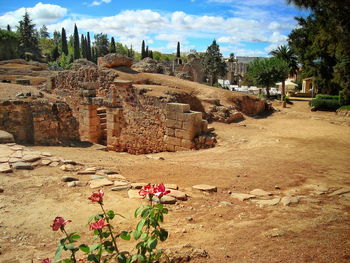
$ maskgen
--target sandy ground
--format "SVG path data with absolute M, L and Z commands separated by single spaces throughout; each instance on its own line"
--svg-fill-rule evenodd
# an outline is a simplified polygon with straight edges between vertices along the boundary
M 349 121 L 338 117 L 334 113 L 310 112 L 306 101 L 300 100 L 266 118 L 249 118 L 238 124 L 213 124 L 218 135 L 218 146 L 207 150 L 134 156 L 128 154 L 98 151 L 90 148 L 46 147 L 30 147 L 36 150 L 44 151 L 91 166 L 96 166 L 118 171 L 131 182 L 174 183 L 191 196 L 188 200 L 176 205 L 169 205 L 170 213 L 166 217 L 165 227 L 170 233 L 169 239 L 161 245 L 165 247 L 189 243 L 208 252 L 210 257 L 196 259 L 192 262 L 227 262 L 240 263 L 315 262 L 319 263 L 350 262 L 350 195 L 332 196 L 316 194 L 313 190 L 314 185 L 328 186 L 332 191 L 342 187 L 350 187 L 350 130 Z M 40 262 L 40 259 L 53 256 L 60 234 L 49 229 L 53 219 L 57 214 L 73 221 L 67 227 L 67 231 L 77 231 L 88 239 L 90 237 L 86 219 L 99 210 L 86 199 L 92 191 L 89 187 L 69 188 L 60 181 L 61 176 L 69 173 L 50 167 L 43 167 L 30 171 L 18 171 L 12 174 L 0 174 L 0 186 L 5 190 L 0 195 L 0 262 Z M 305 196 L 298 205 L 260 207 L 249 201 L 242 202 L 229 196 L 228 191 L 246 193 L 256 188 L 260 188 L 279 196 L 292 195 Z M 117 230 L 134 228 L 133 212 L 144 200 L 127 199 L 127 192 L 113 192 L 106 188 L 106 206 L 117 211 L 126 217 L 115 219 L 114 224 Z M 218 187 L 218 193 L 206 194 L 192 191 L 191 186 L 199 183 L 212 184 Z M 121 242 L 122 247 L 129 247 L 129 243 Z M 150 157 L 164 157 L 164 161 Z M 223 206 L 222 201 L 231 202 Z M 189 223 L 188 217 L 194 218 Z

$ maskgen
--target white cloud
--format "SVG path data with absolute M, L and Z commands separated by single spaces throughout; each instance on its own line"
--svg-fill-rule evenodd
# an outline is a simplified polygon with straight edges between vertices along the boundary
M 1 16 L 0 17 L 0 27 L 4 27 L 8 24 L 13 27 L 18 25 L 18 21 L 22 20 L 24 14 L 26 10 L 33 21 L 37 26 L 46 25 L 57 21 L 63 17 L 67 14 L 67 9 L 62 7 L 58 5 L 48 4 L 44 4 L 40 2 L 33 7 L 25 8 L 23 7 L 14 11 L 8 12 Z
M 110 0 L 104 0 L 96 1 L 97 0 L 93 1 L 90 5 L 91 6 L 98 6 L 102 4 L 103 3 L 109 3 L 112 1 Z

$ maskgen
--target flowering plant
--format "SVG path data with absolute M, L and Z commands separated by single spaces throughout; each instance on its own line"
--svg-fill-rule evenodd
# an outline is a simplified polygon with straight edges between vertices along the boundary
M 51 227 L 54 232 L 60 230 L 66 236 L 60 240 L 53 262 L 73 263 L 86 261 L 96 263 L 107 262 L 130 263 L 134 262 L 145 263 L 158 262 L 164 251 L 156 249 L 159 240 L 164 242 L 168 236 L 168 232 L 160 226 L 164 219 L 164 214 L 168 214 L 168 209 L 165 208 L 163 204 L 153 204 L 152 199 L 156 195 L 159 199 L 163 196 L 169 193 L 163 184 L 157 185 L 148 184 L 140 190 L 139 195 L 144 196 L 149 195 L 150 204 L 142 206 L 135 210 L 134 217 L 141 217 L 135 229 L 131 231 L 121 231 L 116 234 L 111 223 L 115 216 L 121 216 L 112 210 L 106 211 L 103 204 L 104 194 L 102 190 L 95 192 L 88 198 L 92 203 L 99 203 L 102 213 L 91 216 L 88 221 L 90 230 L 94 235 L 93 239 L 94 243 L 91 245 L 84 244 L 76 245 L 77 240 L 81 238 L 77 233 L 67 234 L 65 227 L 72 220 L 66 220 L 61 217 L 56 217 Z M 130 252 L 126 251 L 120 252 L 117 245 L 117 239 L 127 240 L 131 240 L 131 237 L 139 241 L 136 246 L 135 250 Z M 61 259 L 63 251 L 70 251 L 70 258 Z M 41 263 L 52 263 L 50 259 L 46 258 Z M 77 253 L 83 254 L 82 258 L 77 259 Z

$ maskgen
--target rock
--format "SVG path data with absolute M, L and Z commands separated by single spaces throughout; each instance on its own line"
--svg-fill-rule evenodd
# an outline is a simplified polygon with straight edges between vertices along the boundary
M 23 152 L 21 151 L 15 151 L 14 153 L 9 156 L 12 158 L 22 158 L 23 156 Z
M 88 67 L 97 68 L 96 64 L 86 59 L 75 59 L 71 66 L 72 71 L 73 70 L 78 70 L 82 68 L 83 67 Z
M 92 171 L 96 172 L 98 169 L 95 167 L 88 167 L 90 168 L 86 168 L 85 171 Z
M 69 187 L 75 187 L 76 186 L 76 182 L 74 181 L 70 181 L 72 182 L 68 182 L 67 185 Z
M 7 157 L 1 157 L 0 159 L 0 163 L 4 163 L 9 162 L 9 158 Z
M 338 190 L 337 190 L 327 196 L 333 196 L 345 194 L 350 192 L 350 188 L 342 188 Z
M 72 160 L 64 160 L 62 161 L 63 163 L 64 164 L 77 165 L 77 162 L 76 162 Z
M 148 57 L 132 65 L 132 69 L 133 69 L 140 72 L 153 73 L 162 73 L 163 71 L 163 66 L 155 60 L 152 59 Z
M 129 198 L 134 199 L 143 199 L 144 197 L 145 196 L 140 196 L 139 194 L 139 190 L 134 190 L 132 189 L 127 192 Z
M 98 62 L 97 60 L 98 67 L 112 68 L 115 67 L 121 66 L 125 66 L 130 68 L 134 60 L 126 56 L 120 55 L 115 53 L 111 53 L 109 54 L 108 54 L 103 57 L 98 57 Z
M 79 181 L 79 179 L 71 176 L 63 176 L 61 179 L 62 182 L 66 182 Z
M 95 188 L 100 188 L 100 187 L 113 185 L 113 182 L 108 180 L 109 179 L 97 179 L 99 180 L 94 180 L 90 181 L 90 188 L 94 189 Z
M 0 193 L 3 193 L 4 191 L 4 189 L 2 188 L 0 188 Z
M 190 244 L 184 244 L 186 245 L 182 245 L 174 247 L 166 248 L 165 253 L 168 257 L 170 262 L 178 263 L 187 262 L 194 259 L 203 258 L 207 258 L 208 254 L 205 250 L 198 248 L 195 247 Z M 200 262 L 200 259 L 199 261 L 196 262 Z
M 95 171 L 89 170 L 85 170 L 81 171 L 78 171 L 77 174 L 82 175 L 94 175 L 95 173 Z
M 49 166 L 53 167 L 57 167 L 59 164 L 59 162 L 54 161 L 50 163 Z
M 14 136 L 12 134 L 2 130 L 0 130 L 0 144 L 8 143 L 12 143 L 16 142 L 14 140 Z
M 103 175 L 101 176 L 110 175 L 118 174 L 118 172 L 110 171 L 111 170 L 102 169 L 104 170 L 99 170 L 95 173 L 98 175 Z
M 308 203 L 318 204 L 321 203 L 321 200 L 315 198 L 307 197 L 301 197 L 302 200 L 307 202 Z
M 39 155 L 34 154 L 30 155 L 24 155 L 22 159 L 27 162 L 34 162 L 41 159 L 41 156 Z
M 289 206 L 291 204 L 295 204 L 299 203 L 300 198 L 296 197 L 286 196 L 281 199 L 281 203 L 285 206 Z
M 231 197 L 235 198 L 241 201 L 249 200 L 257 197 L 255 195 L 240 193 L 231 193 Z
M 53 157 L 49 158 L 52 162 L 61 162 L 61 159 L 56 157 Z
M 214 121 L 226 123 L 231 123 L 239 121 L 244 119 L 244 117 L 242 113 L 236 110 L 234 106 L 223 106 L 214 105 L 209 107 L 208 117 L 209 121 Z
M 113 181 L 117 180 L 121 181 L 122 180 L 126 181 L 127 179 L 123 176 L 119 174 L 110 174 L 106 176 L 108 177 L 108 179 Z
M 53 155 L 51 153 L 47 152 L 42 152 L 41 155 L 45 157 L 50 157 Z
M 9 158 L 8 162 L 11 163 L 19 162 L 24 161 L 20 158 Z
M 187 195 L 185 193 L 178 190 L 171 189 L 169 194 L 167 195 L 175 198 L 178 200 L 186 201 L 187 199 Z
M 34 167 L 31 163 L 25 162 L 15 162 L 17 163 L 13 163 L 12 166 L 14 169 L 23 170 L 33 170 L 34 168 Z
M 174 204 L 178 201 L 175 200 L 177 199 L 173 197 L 168 195 L 166 195 L 159 198 L 155 196 L 152 199 L 152 201 L 163 204 Z
M 60 168 L 61 170 L 66 171 L 74 171 L 77 169 L 71 164 L 64 164 L 66 165 L 62 165 Z
M 23 150 L 24 147 L 17 145 L 10 147 L 10 149 L 15 151 L 22 150 Z
M 96 174 L 92 175 L 89 177 L 93 180 L 96 180 L 105 179 L 105 177 L 98 175 L 94 175 Z
M 217 192 L 217 187 L 215 186 L 203 184 L 198 184 L 200 185 L 196 185 L 192 186 L 192 188 L 198 190 L 206 192 Z
M 165 188 L 168 189 L 178 190 L 178 185 L 174 184 L 164 184 Z
M 12 172 L 12 168 L 10 167 L 9 163 L 0 163 L 0 173 L 8 173 Z
M 80 187 L 84 187 L 89 183 L 87 182 L 79 181 L 75 181 L 75 186 Z
M 130 188 L 130 186 L 129 182 L 123 181 L 114 181 L 114 186 L 129 186 Z
M 45 159 L 41 161 L 41 164 L 44 165 L 48 165 L 53 161 Z
M 269 230 L 264 233 L 265 236 L 268 237 L 279 237 L 285 234 L 284 233 L 282 230 L 281 230 L 277 228 L 275 228 L 270 230 Z
M 219 205 L 224 206 L 229 206 L 233 204 L 231 202 L 223 201 L 219 203 L 221 204 Z
M 269 200 L 251 200 L 254 202 L 260 206 L 260 207 L 267 206 L 272 206 L 276 205 L 280 202 L 281 198 L 280 197 L 276 197 L 276 198 Z
M 254 195 L 260 197 L 271 196 L 272 194 L 272 193 L 264 191 L 265 190 L 259 189 L 255 189 L 249 192 L 251 193 L 249 194 Z
M 130 189 L 130 185 L 126 185 L 124 186 L 119 186 L 113 187 L 112 186 L 111 191 L 120 191 L 129 190 Z
M 148 184 L 146 183 L 131 183 L 131 188 L 134 189 L 141 189 Z

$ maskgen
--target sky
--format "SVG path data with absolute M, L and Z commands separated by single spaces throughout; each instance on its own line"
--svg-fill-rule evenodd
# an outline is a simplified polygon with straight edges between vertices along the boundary
M 0 28 L 6 28 L 7 24 L 14 28 L 16 28 L 26 9 L 37 28 L 46 25 L 50 34 L 56 30 L 60 31 L 64 27 L 68 35 L 72 34 L 75 22 L 81 35 L 88 32 L 92 35 L 99 33 L 104 33 L 125 45 L 130 46 L 139 51 L 143 39 L 150 49 L 166 53 L 175 53 L 178 40 L 181 44 L 181 52 L 188 52 L 193 49 L 203 53 L 215 38 L 225 58 L 232 52 L 237 56 L 267 56 L 270 51 L 281 45 L 286 44 L 287 36 L 296 25 L 295 16 L 306 16 L 308 12 L 286 4 L 286 0 L 170 0 L 136 1 L 104 0 L 52 0 L 40 2 L 31 0 L 0 0 Z

